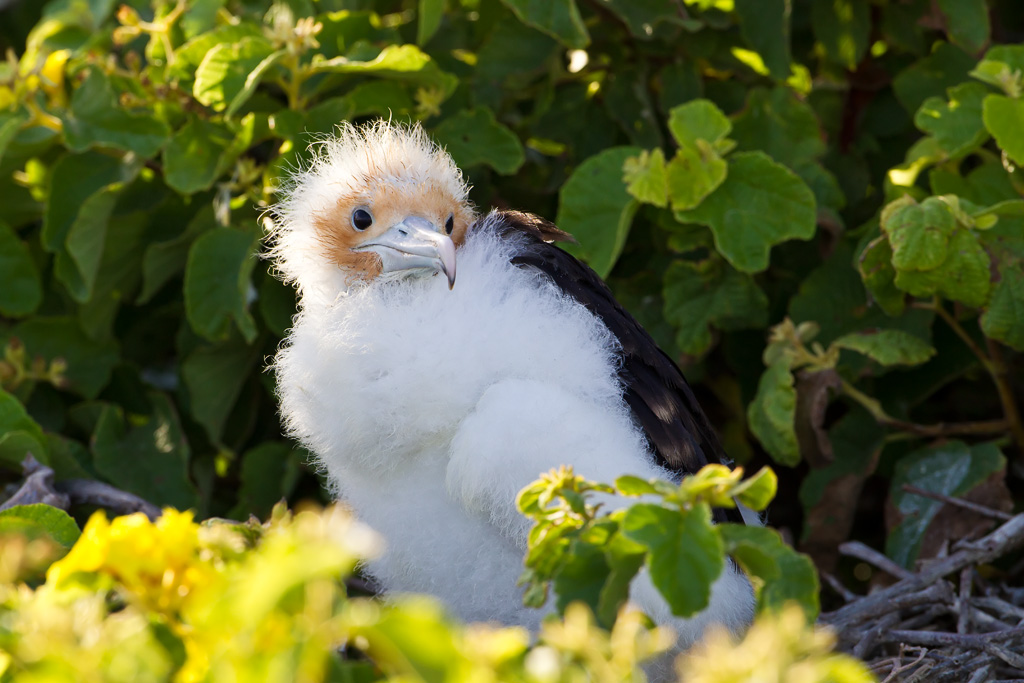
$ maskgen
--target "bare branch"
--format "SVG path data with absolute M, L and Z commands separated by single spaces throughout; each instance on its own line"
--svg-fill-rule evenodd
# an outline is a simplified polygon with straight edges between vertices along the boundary
M 133 494 L 123 491 L 103 482 L 83 479 L 72 479 L 56 483 L 56 489 L 68 495 L 72 504 L 83 504 L 92 505 L 104 508 L 118 515 L 130 514 L 136 512 L 143 512 L 151 521 L 155 521 L 162 513 L 159 507 Z
M 1012 518 L 1013 515 L 992 508 L 958 498 L 931 491 L 909 484 L 904 484 L 902 487 L 906 492 L 935 500 L 969 510 L 985 516 L 1006 521 Z
M 15 506 L 40 503 L 67 510 L 70 504 L 67 496 L 54 489 L 54 471 L 50 468 L 39 463 L 30 452 L 21 463 L 26 479 L 17 492 L 0 505 L 0 510 L 5 510 Z

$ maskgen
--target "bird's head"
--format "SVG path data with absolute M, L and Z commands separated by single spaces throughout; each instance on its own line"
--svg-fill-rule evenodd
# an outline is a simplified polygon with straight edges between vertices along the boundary
M 284 200 L 273 210 L 272 245 L 270 253 L 285 281 L 297 283 L 301 291 L 315 288 L 341 290 L 360 282 L 443 273 L 451 287 L 456 279 L 455 250 L 464 240 L 475 215 L 467 196 L 469 189 L 450 156 L 426 136 L 419 125 L 405 126 L 383 121 L 364 127 L 342 124 L 337 135 L 318 143 L 315 157 L 307 169 L 297 172 L 283 192 Z

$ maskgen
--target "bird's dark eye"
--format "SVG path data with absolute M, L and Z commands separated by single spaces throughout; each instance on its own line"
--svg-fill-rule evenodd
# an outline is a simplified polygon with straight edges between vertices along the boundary
M 446 233 L 450 235 L 453 231 L 454 225 L 453 215 L 450 214 L 445 224 Z
M 372 225 L 373 221 L 372 215 L 366 210 L 362 208 L 358 208 L 353 211 L 352 218 L 352 224 L 355 229 L 359 231 L 364 231 Z

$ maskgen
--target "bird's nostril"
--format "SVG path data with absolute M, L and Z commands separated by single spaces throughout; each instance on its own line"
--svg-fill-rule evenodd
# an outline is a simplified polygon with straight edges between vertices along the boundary
M 404 229 L 400 229 L 399 232 L 402 236 L 408 236 L 408 231 Z

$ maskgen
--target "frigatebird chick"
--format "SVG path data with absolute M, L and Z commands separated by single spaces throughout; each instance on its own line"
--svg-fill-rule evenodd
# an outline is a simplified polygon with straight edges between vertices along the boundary
M 552 243 L 570 237 L 543 218 L 510 210 L 476 214 L 460 169 L 420 128 L 383 122 L 361 128 L 343 124 L 337 136 L 322 141 L 308 169 L 296 173 L 273 214 L 271 255 L 282 278 L 299 289 L 299 314 L 274 364 L 287 431 L 314 453 L 336 494 L 385 538 L 386 550 L 367 570 L 386 591 L 436 594 L 462 619 L 537 627 L 545 611 L 525 608 L 516 581 L 521 573 L 529 524 L 515 507 L 516 492 L 550 469 L 566 463 L 588 479 L 609 482 L 624 474 L 676 479 L 724 458 L 719 442 L 677 366 L 613 297 L 609 289 L 592 270 Z M 709 608 L 692 619 L 675 619 L 644 573 L 631 585 L 631 599 L 658 622 L 670 622 L 684 647 L 694 641 L 708 624 L 718 622 L 737 633 L 751 621 L 754 603 L 750 583 L 731 565 L 715 583 Z

